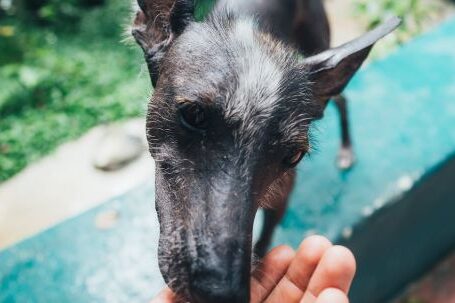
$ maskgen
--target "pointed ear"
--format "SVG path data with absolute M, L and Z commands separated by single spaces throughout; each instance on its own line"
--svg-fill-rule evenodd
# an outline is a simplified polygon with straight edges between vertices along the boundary
M 132 28 L 132 35 L 143 50 L 148 67 L 153 86 L 155 86 L 159 76 L 160 62 L 176 37 L 178 37 L 184 30 L 194 19 L 194 0 L 137 0 L 138 5 Z
M 374 44 L 379 40 L 391 32 L 399 26 L 401 22 L 400 18 L 394 17 L 366 34 L 352 41 L 335 48 L 325 51 L 314 56 L 303 59 L 303 67 L 309 74 L 309 79 L 313 84 L 313 92 L 317 98 L 326 103 L 328 99 L 341 93 L 348 83 L 367 57 Z

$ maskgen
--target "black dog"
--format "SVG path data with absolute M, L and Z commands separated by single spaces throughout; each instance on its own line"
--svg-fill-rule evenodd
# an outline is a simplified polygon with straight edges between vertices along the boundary
M 357 40 L 329 50 L 329 27 L 321 0 L 220 0 L 205 22 L 198 23 L 193 20 L 194 4 L 192 0 L 139 0 L 132 34 L 143 50 L 155 91 L 149 106 L 147 121 L 147 133 L 151 153 L 156 162 L 156 207 L 160 222 L 159 262 L 162 274 L 169 286 L 185 300 L 196 302 L 249 302 L 249 283 L 252 255 L 252 226 L 258 207 L 266 208 L 264 231 L 255 249 L 259 256 L 265 253 L 274 229 L 285 209 L 287 197 L 293 185 L 294 168 L 309 150 L 309 130 L 311 122 L 322 117 L 325 106 L 330 98 L 334 97 L 340 110 L 343 135 L 339 163 L 344 169 L 352 165 L 353 159 L 348 130 L 345 100 L 340 94 L 369 53 L 374 43 L 397 27 L 400 20 L 393 19 Z

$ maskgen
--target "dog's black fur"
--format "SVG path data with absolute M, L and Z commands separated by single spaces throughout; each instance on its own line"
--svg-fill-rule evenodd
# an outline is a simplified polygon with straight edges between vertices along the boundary
M 343 136 L 340 166 L 351 166 L 353 159 L 349 138 L 345 99 L 339 95 L 367 56 L 374 43 L 399 25 L 399 20 L 395 19 L 360 38 L 335 49 L 329 49 L 329 27 L 322 3 L 318 0 L 219 0 L 213 11 L 204 22 L 196 23 L 193 18 L 194 4 L 191 0 L 139 0 L 132 34 L 143 50 L 155 91 L 149 106 L 147 121 L 147 134 L 151 153 L 156 162 L 156 207 L 160 222 L 159 262 L 161 271 L 168 285 L 185 300 L 196 302 L 238 303 L 249 301 L 249 283 L 252 255 L 252 226 L 258 207 L 266 208 L 264 229 L 256 248 L 258 256 L 265 253 L 274 229 L 285 209 L 287 197 L 293 185 L 294 167 L 309 150 L 309 129 L 311 122 L 322 117 L 324 108 L 330 98 L 335 97 L 342 117 Z

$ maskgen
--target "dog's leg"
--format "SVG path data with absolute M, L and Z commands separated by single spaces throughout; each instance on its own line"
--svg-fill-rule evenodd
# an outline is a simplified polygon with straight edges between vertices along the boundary
M 294 20 L 294 32 L 292 37 L 299 50 L 306 56 L 310 56 L 330 48 L 330 29 L 327 15 L 322 0 L 296 0 L 296 14 Z
M 341 94 L 333 98 L 339 113 L 341 134 L 341 144 L 339 152 L 337 159 L 337 165 L 340 169 L 345 170 L 350 169 L 353 165 L 355 161 L 355 156 L 353 151 L 349 124 L 348 112 L 347 99 Z
M 257 257 L 262 258 L 266 254 L 272 238 L 274 230 L 281 220 L 284 214 L 286 209 L 287 203 L 284 203 L 283 207 L 279 209 L 264 209 L 264 217 L 263 228 L 259 239 L 255 245 L 254 253 Z
M 288 204 L 288 197 L 293 187 L 295 178 L 295 171 L 291 171 L 286 174 L 283 178 L 279 180 L 276 184 L 279 194 L 275 196 L 274 201 L 269 201 L 269 206 L 273 208 L 269 209 L 264 209 L 264 217 L 263 226 L 260 237 L 256 243 L 254 248 L 254 252 L 256 256 L 262 258 L 266 254 L 273 236 L 273 233 L 276 227 L 280 222 L 284 215 Z

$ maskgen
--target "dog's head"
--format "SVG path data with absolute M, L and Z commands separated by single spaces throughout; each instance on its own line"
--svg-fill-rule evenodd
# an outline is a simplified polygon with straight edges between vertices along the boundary
M 216 11 L 204 23 L 193 22 L 193 1 L 175 0 L 140 0 L 132 34 L 144 51 L 155 92 L 149 106 L 147 121 L 147 134 L 151 152 L 156 162 L 156 206 L 160 222 L 160 237 L 159 260 L 163 276 L 174 291 L 195 302 L 248 302 L 251 257 L 252 225 L 258 206 L 267 206 L 280 189 L 280 184 L 309 150 L 309 126 L 312 121 L 321 117 L 328 98 L 340 93 L 367 56 L 374 43 L 398 25 L 394 20 L 359 39 L 345 45 L 305 59 L 300 59 L 296 51 L 284 45 L 257 27 L 253 19 L 238 17 L 227 11 Z

